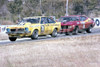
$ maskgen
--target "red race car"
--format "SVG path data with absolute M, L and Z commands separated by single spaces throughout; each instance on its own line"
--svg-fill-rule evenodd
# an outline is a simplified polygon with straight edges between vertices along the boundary
M 67 35 L 72 33 L 73 34 L 78 34 L 76 33 L 86 31 L 87 33 L 91 33 L 92 28 L 95 26 L 95 22 L 91 19 L 83 15 L 71 15 L 69 16 L 65 16 L 61 17 L 58 21 L 62 22 L 61 23 L 61 28 L 60 33 L 65 33 Z

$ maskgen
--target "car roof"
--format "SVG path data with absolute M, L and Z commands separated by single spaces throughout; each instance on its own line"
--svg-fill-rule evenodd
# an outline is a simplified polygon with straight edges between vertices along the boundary
M 75 17 L 86 16 L 84 15 L 70 15 L 66 16 L 61 16 L 64 17 Z
M 45 17 L 47 16 L 34 16 L 32 17 L 26 17 L 23 19 L 34 18 L 38 18 Z

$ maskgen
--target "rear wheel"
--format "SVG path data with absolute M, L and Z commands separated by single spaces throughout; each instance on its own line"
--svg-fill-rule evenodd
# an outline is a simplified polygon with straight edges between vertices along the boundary
M 57 34 L 57 29 L 54 29 L 53 33 L 51 35 L 52 37 L 56 37 L 58 33 Z
M 9 40 L 12 41 L 16 41 L 17 37 L 9 37 Z
M 87 33 L 91 33 L 92 31 L 92 27 L 90 26 L 86 31 Z
M 38 30 L 34 30 L 32 34 L 31 39 L 37 39 L 38 37 Z

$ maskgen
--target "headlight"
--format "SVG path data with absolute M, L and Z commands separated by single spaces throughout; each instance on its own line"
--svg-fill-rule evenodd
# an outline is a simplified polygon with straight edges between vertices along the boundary
M 10 29 L 8 28 L 5 30 L 8 32 L 10 32 Z
M 25 28 L 25 31 L 28 32 L 30 30 L 27 28 Z

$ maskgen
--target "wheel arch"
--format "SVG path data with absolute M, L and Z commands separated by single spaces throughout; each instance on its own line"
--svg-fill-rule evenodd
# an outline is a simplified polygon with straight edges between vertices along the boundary
M 93 27 L 92 23 L 89 27 Z
M 33 29 L 31 32 L 31 36 L 32 34 L 35 30 L 40 31 L 37 29 Z M 38 33 L 39 35 L 39 32 Z
M 76 28 L 80 28 L 79 27 L 77 24 L 74 29 L 75 30 Z
M 79 26 L 77 24 L 75 27 L 79 28 Z
M 52 30 L 56 29 L 58 33 L 58 31 L 59 31 L 57 27 L 56 27 Z

